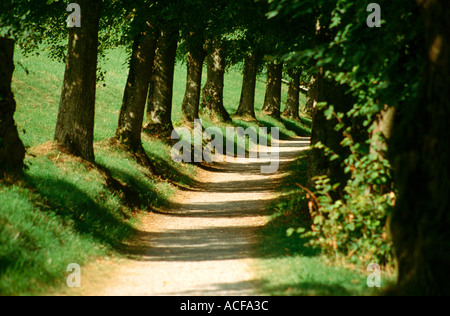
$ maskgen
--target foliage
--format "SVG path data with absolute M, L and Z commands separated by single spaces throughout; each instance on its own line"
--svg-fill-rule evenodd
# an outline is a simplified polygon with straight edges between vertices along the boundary
M 313 202 L 308 205 L 313 224 L 310 231 L 303 228 L 289 230 L 288 234 L 299 233 L 303 238 L 312 237 L 308 245 L 319 249 L 330 258 L 336 259 L 344 259 L 352 263 L 358 263 L 366 266 L 371 263 L 377 263 L 384 266 L 393 266 L 393 252 L 389 226 L 389 217 L 395 202 L 395 194 L 392 185 L 392 169 L 389 161 L 380 154 L 368 153 L 361 143 L 355 142 L 351 134 L 351 127 L 346 127 L 343 121 L 344 113 L 336 113 L 333 106 L 321 105 L 328 108 L 324 111 L 327 119 L 336 118 L 339 122 L 334 129 L 338 131 L 342 130 L 345 137 L 340 146 L 349 147 L 350 153 L 344 160 L 343 166 L 345 171 L 350 177 L 343 189 L 344 194 L 343 198 L 336 198 L 335 192 L 342 184 L 334 182 L 326 175 L 313 178 L 315 185 L 314 193 L 305 187 L 304 188 Z M 337 160 L 342 157 L 320 142 L 315 145 L 315 148 L 322 150 L 324 155 L 331 161 Z
M 269 223 L 258 231 L 260 239 L 257 246 L 258 255 L 257 264 L 257 270 L 258 276 L 261 280 L 261 291 L 263 295 L 303 296 L 316 295 L 338 296 L 359 295 L 379 295 L 383 289 L 371 289 L 367 287 L 368 272 L 339 265 L 331 265 L 321 255 L 320 245 L 314 249 L 308 242 L 315 240 L 315 236 L 310 236 L 306 234 L 301 234 L 298 239 L 291 236 L 298 230 L 291 227 L 309 227 L 311 223 L 310 215 L 300 207 L 307 204 L 306 193 L 298 185 L 306 182 L 307 151 L 296 160 L 286 169 L 287 175 L 282 184 L 283 194 L 270 205 L 271 212 L 275 211 Z M 383 273 L 383 287 L 393 281 L 393 274 Z
M 389 231 L 389 215 L 394 204 L 394 197 L 393 193 L 370 192 L 371 187 L 367 187 L 367 176 L 378 183 L 380 173 L 385 172 L 388 166 L 384 165 L 387 161 L 380 161 L 376 158 L 371 156 L 364 156 L 358 164 L 361 169 L 352 174 L 352 178 L 345 188 L 345 197 L 341 200 L 334 200 L 330 194 L 336 187 L 331 184 L 330 179 L 325 176 L 315 178 L 316 192 L 311 194 L 316 203 L 310 210 L 313 221 L 311 231 L 307 231 L 303 228 L 296 230 L 304 237 L 315 237 L 309 240 L 309 245 L 319 249 L 329 257 L 337 260 L 343 258 L 350 262 L 366 266 L 371 263 L 377 263 L 384 266 L 393 264 L 392 242 Z M 292 234 L 295 230 L 290 230 L 288 234 Z M 373 187 L 378 187 L 375 183 Z
M 379 1 L 382 11 L 382 27 L 370 29 L 365 22 L 369 14 L 366 9 L 370 1 L 324 0 L 315 1 L 273 0 L 268 17 L 282 16 L 300 20 L 299 28 L 303 30 L 301 45 L 287 52 L 284 58 L 300 65 L 308 65 L 313 73 L 320 68 L 325 69 L 325 78 L 331 82 L 346 86 L 355 99 L 352 109 L 347 113 L 336 113 L 333 104 L 321 104 L 326 118 L 340 121 L 335 128 L 346 136 L 341 146 L 350 148 L 349 156 L 341 157 L 322 144 L 317 145 L 331 161 L 340 159 L 350 179 L 344 186 L 344 196 L 337 199 L 334 193 L 339 186 L 325 176 L 316 178 L 315 192 L 308 191 L 313 201 L 310 208 L 314 223 L 310 232 L 301 227 L 298 232 L 305 236 L 314 237 L 309 243 L 333 258 L 344 257 L 353 262 L 377 262 L 384 265 L 392 262 L 392 249 L 389 237 L 389 214 L 395 202 L 391 177 L 391 167 L 385 156 L 369 154 L 370 142 L 352 136 L 352 127 L 362 121 L 367 135 L 371 132 L 376 116 L 386 105 L 393 106 L 409 102 L 416 97 L 423 64 L 423 37 L 422 26 L 417 24 L 418 11 L 413 1 Z M 291 229 L 288 234 L 292 234 L 297 230 Z

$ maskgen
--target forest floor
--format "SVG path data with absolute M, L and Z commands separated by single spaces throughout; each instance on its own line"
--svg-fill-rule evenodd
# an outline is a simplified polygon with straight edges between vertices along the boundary
M 276 174 L 261 174 L 261 165 L 268 165 L 268 159 L 235 158 L 234 162 L 222 162 L 202 167 L 196 178 L 194 187 L 182 188 L 174 198 L 171 207 L 153 212 L 143 217 L 136 238 L 125 248 L 126 258 L 108 260 L 104 259 L 92 263 L 82 270 L 82 287 L 75 290 L 67 290 L 67 295 L 134 296 L 150 295 L 179 296 L 243 296 L 260 295 L 254 262 L 257 256 L 254 247 L 256 240 L 255 231 L 269 221 L 268 205 L 278 197 L 282 180 L 286 175 L 284 171 L 287 166 L 298 157 L 301 151 L 308 149 L 309 139 L 300 137 L 289 140 L 280 140 L 279 153 L 280 168 Z

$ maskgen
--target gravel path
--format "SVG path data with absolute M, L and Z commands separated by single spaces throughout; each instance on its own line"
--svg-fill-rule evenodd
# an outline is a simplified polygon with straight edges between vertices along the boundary
M 141 296 L 145 295 L 184 296 L 250 296 L 258 294 L 256 277 L 252 269 L 254 254 L 252 247 L 255 241 L 254 230 L 266 224 L 269 217 L 264 212 L 265 206 L 277 197 L 277 189 L 283 176 L 283 167 L 309 146 L 309 138 L 298 138 L 280 142 L 280 171 L 273 175 L 261 175 L 260 168 L 262 164 L 268 165 L 266 160 L 237 159 L 233 162 L 216 163 L 212 167 L 204 168 L 198 175 L 195 188 L 183 190 L 177 196 L 173 207 L 160 213 L 152 213 L 145 217 L 140 228 L 140 244 L 147 248 L 133 259 L 112 263 L 101 263 L 97 264 L 105 267 L 102 272 L 109 271 L 107 280 L 91 271 L 85 278 L 82 289 L 84 295 L 119 296 Z

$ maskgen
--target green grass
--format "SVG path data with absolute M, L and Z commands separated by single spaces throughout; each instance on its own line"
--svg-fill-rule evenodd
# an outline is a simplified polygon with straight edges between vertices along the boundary
M 15 56 L 16 67 L 13 79 L 13 90 L 17 103 L 15 117 L 20 136 L 29 151 L 25 162 L 28 167 L 22 178 L 17 181 L 5 181 L 0 183 L 0 295 L 28 295 L 49 293 L 54 287 L 65 286 L 68 264 L 73 263 L 84 264 L 99 256 L 123 256 L 123 242 L 132 236 L 143 212 L 166 206 L 172 195 L 176 193 L 176 185 L 189 186 L 194 180 L 197 168 L 193 165 L 179 164 L 172 161 L 170 154 L 171 145 L 167 142 L 144 135 L 143 146 L 161 176 L 156 177 L 147 168 L 140 165 L 131 156 L 108 140 L 114 136 L 128 72 L 126 64 L 126 52 L 120 48 L 108 52 L 107 59 L 101 62 L 102 70 L 106 71 L 105 82 L 98 82 L 94 138 L 96 159 L 94 165 L 58 152 L 52 144 L 65 65 L 50 60 L 45 49 L 38 56 L 25 57 L 17 49 Z M 275 126 L 280 128 L 282 137 L 293 137 L 299 132 L 308 134 L 308 120 L 301 123 L 288 120 L 278 121 L 258 114 L 259 123 L 235 120 L 232 125 L 246 127 Z M 224 102 L 231 115 L 236 111 L 240 96 L 242 76 L 240 67 L 234 67 L 226 73 Z M 176 67 L 174 84 L 173 119 L 175 126 L 181 122 L 181 105 L 184 94 L 187 67 L 179 62 Z M 264 99 L 265 85 L 263 75 L 258 82 L 256 100 L 257 112 L 261 109 Z M 210 126 L 214 123 L 204 117 L 205 126 Z M 283 100 L 286 100 L 287 87 L 283 87 Z M 224 130 L 228 125 L 219 125 Z M 205 71 L 203 80 L 207 80 Z
M 365 271 L 367 267 L 349 266 L 342 263 L 331 262 L 321 254 L 319 250 L 305 246 L 308 240 L 300 238 L 295 234 L 288 238 L 287 229 L 303 227 L 307 228 L 311 226 L 310 218 L 308 213 L 305 194 L 298 188 L 297 183 L 304 185 L 306 180 L 307 157 L 306 153 L 292 164 L 287 171 L 287 176 L 282 186 L 283 191 L 280 197 L 268 209 L 271 215 L 271 219 L 269 223 L 258 231 L 258 241 L 255 251 L 258 258 L 255 266 L 261 283 L 260 290 L 262 295 L 289 296 L 354 296 L 381 295 L 393 283 L 394 277 L 392 273 L 382 272 L 381 278 L 382 288 L 369 288 L 366 283 L 370 273 Z
M 15 116 L 21 138 L 29 151 L 25 162 L 28 167 L 20 181 L 0 182 L 0 200 L 2 204 L 0 215 L 0 295 L 16 295 L 45 294 L 55 286 L 64 286 L 68 274 L 66 270 L 70 263 L 84 264 L 97 256 L 122 255 L 124 241 L 133 236 L 140 216 L 143 212 L 166 206 L 171 196 L 177 192 L 173 183 L 187 185 L 192 183 L 196 170 L 194 166 L 175 164 L 170 157 L 170 145 L 162 141 L 145 137 L 144 147 L 162 177 L 156 177 L 146 168 L 138 164 L 133 157 L 108 141 L 115 133 L 127 72 L 124 62 L 126 54 L 121 50 L 113 50 L 102 64 L 106 74 L 105 81 L 98 84 L 96 111 L 95 138 L 96 164 L 90 164 L 58 152 L 51 143 L 55 127 L 64 70 L 64 65 L 50 60 L 45 50 L 38 56 L 30 56 L 26 58 L 16 51 L 16 69 L 13 80 L 13 90 L 18 104 Z

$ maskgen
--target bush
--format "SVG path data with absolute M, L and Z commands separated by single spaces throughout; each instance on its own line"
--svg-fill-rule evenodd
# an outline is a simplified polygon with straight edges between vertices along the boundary
M 391 188 L 391 167 L 388 161 L 379 155 L 362 153 L 358 150 L 360 146 L 354 143 L 351 137 L 347 135 L 342 144 L 351 148 L 351 154 L 345 161 L 345 172 L 352 174 L 344 189 L 344 198 L 337 200 L 332 198 L 332 192 L 338 188 L 339 184 L 334 184 L 327 176 L 315 177 L 315 193 L 305 188 L 310 199 L 309 209 L 313 222 L 310 231 L 303 228 L 289 230 L 288 235 L 298 232 L 302 238 L 310 237 L 308 245 L 315 248 L 320 248 L 323 254 L 330 258 L 366 265 L 375 263 L 385 266 L 391 265 L 393 258 L 392 243 L 389 232 L 389 217 L 395 202 L 395 195 Z M 334 159 L 338 156 L 322 144 L 318 144 L 318 148 L 323 148 L 326 155 Z

